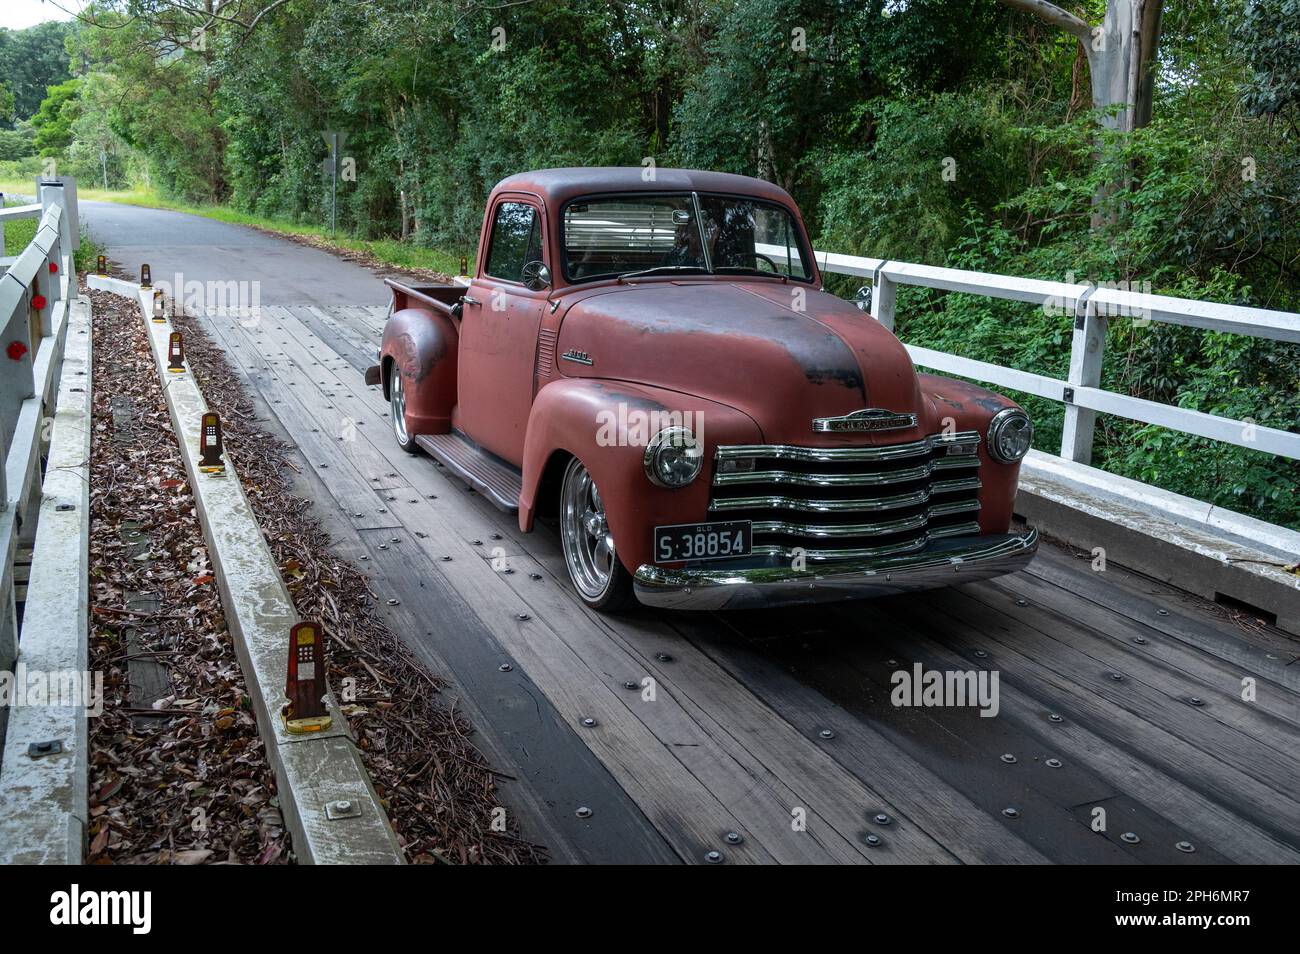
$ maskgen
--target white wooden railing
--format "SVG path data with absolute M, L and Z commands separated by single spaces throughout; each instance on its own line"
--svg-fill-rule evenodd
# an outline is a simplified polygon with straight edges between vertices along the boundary
M 1064 380 L 912 345 L 906 345 L 916 365 L 1063 402 L 1066 409 L 1060 457 L 1085 464 L 1091 461 L 1095 414 L 1101 412 L 1300 461 L 1300 434 L 1117 393 L 1100 387 L 1108 322 L 1113 319 L 1161 322 L 1300 344 L 1300 314 L 1177 298 L 1089 284 L 1040 280 L 816 251 L 815 259 L 823 272 L 869 279 L 872 287 L 859 289 L 859 305 L 893 331 L 897 286 L 908 285 L 1028 303 L 1073 320 L 1069 370 Z M 758 245 L 758 250 L 779 263 L 787 260 L 784 246 Z M 1007 328 L 1008 337 L 1016 335 L 1015 328 Z
M 20 255 L 0 262 L 0 329 L 0 458 L 4 461 L 0 500 L 0 667 L 13 673 L 16 693 L 32 682 L 47 688 L 37 697 L 13 700 L 3 711 L 3 752 L 0 756 L 0 863 L 81 863 L 84 859 L 88 806 L 88 716 L 96 710 L 96 683 L 87 671 L 89 624 L 89 491 L 92 388 L 90 299 L 79 294 L 73 254 L 79 239 L 74 180 L 37 183 L 38 203 L 0 212 L 0 219 L 38 218 L 36 235 Z M 15 624 L 18 546 L 31 549 L 20 628 Z
M 12 670 L 18 636 L 15 605 L 16 565 L 20 536 L 30 543 L 40 504 L 41 460 L 50 440 L 48 422 L 53 418 L 68 327 L 68 295 L 77 296 L 73 254 L 79 235 L 75 216 L 74 183 L 60 181 L 38 185 L 39 202 L 0 210 L 0 237 L 5 222 L 26 218 L 39 220 L 34 238 L 18 256 L 0 259 L 0 414 L 0 542 L 0 670 Z

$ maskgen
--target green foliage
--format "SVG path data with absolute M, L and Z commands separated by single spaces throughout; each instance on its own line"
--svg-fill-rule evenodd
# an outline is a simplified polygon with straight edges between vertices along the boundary
M 18 160 L 28 156 L 36 155 L 31 127 L 25 124 L 17 130 L 0 129 L 0 161 L 7 161 Z
M 79 27 L 72 23 L 49 21 L 21 30 L 0 29 L 0 77 L 4 77 L 4 85 L 13 97 L 13 114 L 11 120 L 0 117 L 0 121 L 10 122 L 14 119 L 26 119 L 35 114 L 46 96 L 49 87 L 58 85 L 70 78 L 69 61 L 65 48 L 68 38 L 78 33 Z
M 35 134 L 34 145 L 41 156 L 57 156 L 62 154 L 72 142 L 72 124 L 78 113 L 77 93 L 80 80 L 71 79 L 57 85 L 51 86 L 37 113 L 31 118 L 31 126 Z
M 1253 115 L 1278 114 L 1288 115 L 1293 123 L 1300 117 L 1300 0 L 1247 0 L 1240 20 L 1232 34 L 1232 48 L 1248 65 L 1250 73 L 1244 85 L 1243 103 Z

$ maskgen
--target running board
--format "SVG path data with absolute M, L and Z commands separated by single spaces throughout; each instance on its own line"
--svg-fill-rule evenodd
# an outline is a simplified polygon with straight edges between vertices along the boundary
M 459 434 L 416 435 L 415 443 L 458 477 L 486 497 L 495 505 L 507 513 L 518 513 L 522 484 L 521 474 L 507 463 L 480 449 Z

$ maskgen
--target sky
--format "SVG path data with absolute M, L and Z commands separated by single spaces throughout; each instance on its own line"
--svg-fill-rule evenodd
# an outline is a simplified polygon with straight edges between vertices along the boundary
M 49 20 L 68 20 L 72 18 L 72 13 L 83 7 L 83 0 L 0 0 L 0 27 L 12 29 L 22 29 Z

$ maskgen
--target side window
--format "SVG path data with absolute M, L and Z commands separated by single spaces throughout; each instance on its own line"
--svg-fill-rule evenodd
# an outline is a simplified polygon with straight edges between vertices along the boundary
M 523 267 L 527 262 L 542 259 L 540 222 L 535 208 L 525 203 L 505 202 L 498 206 L 494 219 L 486 272 L 491 277 L 516 282 L 521 281 Z

